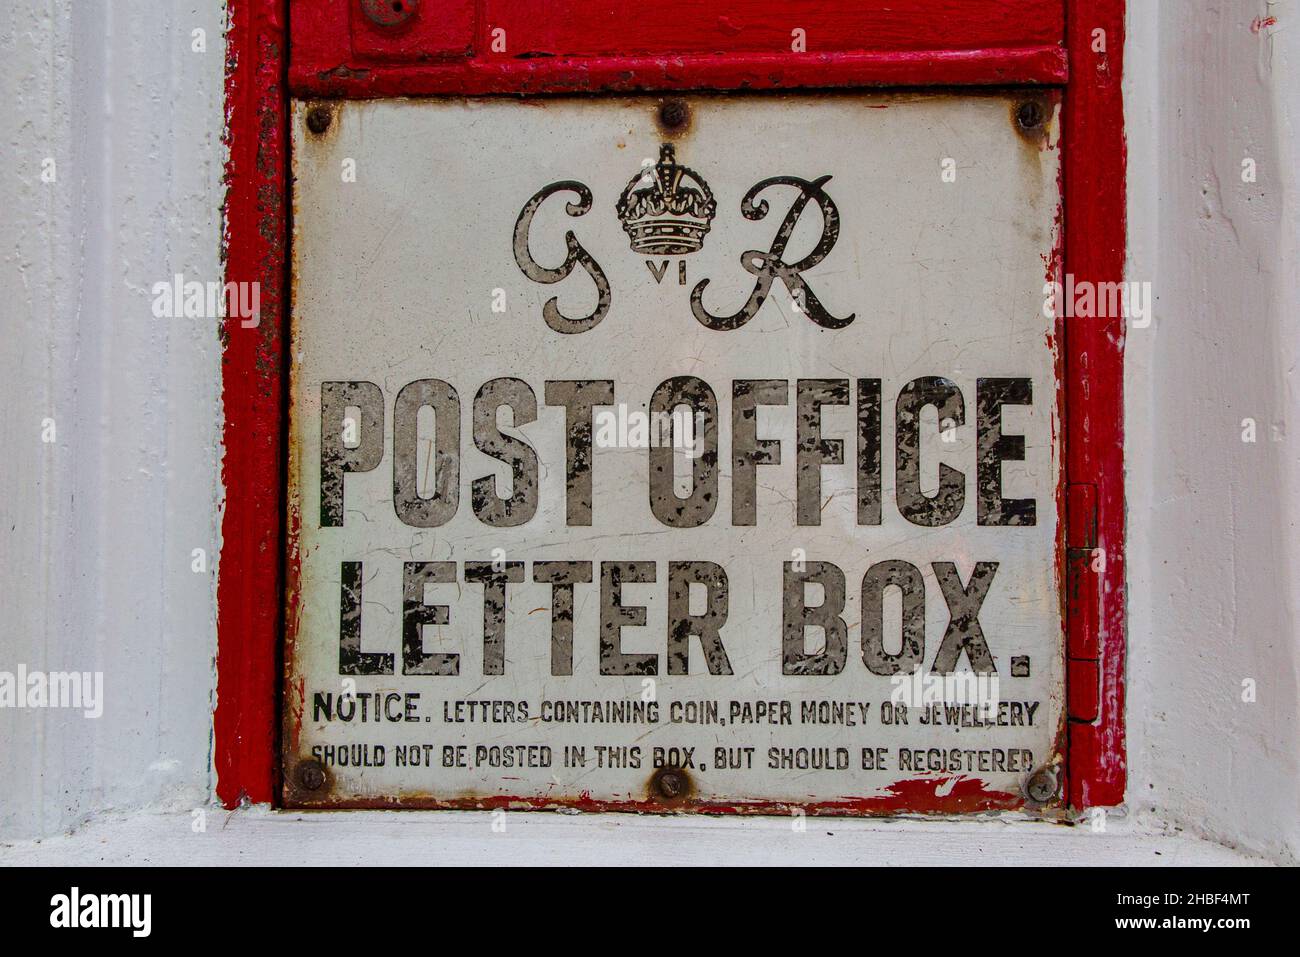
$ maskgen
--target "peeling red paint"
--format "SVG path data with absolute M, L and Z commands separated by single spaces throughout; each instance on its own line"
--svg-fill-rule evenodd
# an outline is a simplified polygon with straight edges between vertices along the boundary
M 769 90 L 808 87 L 1058 84 L 1066 80 L 1066 56 L 1058 45 L 1031 48 L 831 53 L 747 53 L 734 56 L 700 55 L 677 57 L 556 57 L 503 60 L 468 59 L 456 62 L 362 69 L 348 63 L 294 63 L 289 72 L 293 93 L 304 97 L 361 98 L 413 95 L 545 94 L 583 92 L 626 92 L 668 90 Z
M 307 810 L 324 810 L 335 808 L 390 809 L 521 810 L 566 810 L 596 813 L 613 811 L 658 814 L 694 813 L 716 815 L 788 815 L 801 812 L 813 816 L 878 816 L 902 813 L 922 814 L 983 813 L 1021 809 L 1025 805 L 1023 795 L 987 790 L 977 778 L 942 776 L 896 781 L 878 795 L 843 798 L 821 802 L 737 801 L 718 802 L 702 800 L 673 802 L 628 798 L 602 801 L 594 800 L 587 790 L 575 796 L 473 796 L 456 799 L 439 799 L 416 795 L 339 800 L 305 797 L 300 793 L 285 806 Z
M 274 800 L 280 603 L 283 399 L 281 374 L 287 232 L 285 228 L 285 94 L 283 76 L 285 41 L 282 5 L 264 0 L 229 0 L 225 91 L 227 160 L 223 239 L 226 281 L 260 284 L 261 311 L 257 327 L 243 328 L 237 316 L 227 319 L 222 334 L 222 396 L 224 415 L 222 478 L 225 494 L 218 587 L 217 701 L 212 719 L 217 797 L 229 808 L 245 800 L 262 803 Z
M 1055 492 L 1056 513 L 1058 517 L 1055 555 L 1054 584 L 1060 599 L 1061 643 L 1065 646 L 1070 626 L 1070 610 L 1066 593 L 1068 574 L 1067 562 L 1068 478 L 1062 446 L 1069 411 L 1066 378 L 1066 358 L 1067 338 L 1065 320 L 1057 302 L 1057 317 L 1047 343 L 1054 356 L 1056 388 L 1051 426 L 1053 456 L 1059 455 L 1059 474 Z M 1065 272 L 1065 155 L 1063 152 L 1057 172 L 1059 201 L 1053 218 L 1054 242 L 1050 255 L 1045 264 L 1045 284 L 1056 283 L 1055 288 L 1061 288 Z M 1063 707 L 1060 714 L 1054 750 L 1056 756 L 1062 756 L 1060 793 L 1068 796 L 1068 750 L 1069 744 L 1068 707 Z M 1059 97 L 1050 102 L 1053 123 L 1062 124 L 1061 111 L 1062 103 Z M 1058 127 L 1054 149 L 1061 150 L 1062 135 Z M 1068 704 L 1069 670 L 1067 666 L 1064 677 L 1065 689 Z
M 1071 658 L 1097 661 L 1100 703 L 1096 720 L 1072 720 L 1069 725 L 1068 795 L 1074 807 L 1122 804 L 1126 780 L 1124 696 L 1126 642 L 1125 627 L 1125 521 L 1123 431 L 1123 348 L 1126 320 L 1122 316 L 1099 319 L 1070 318 L 1065 325 L 1067 411 L 1065 445 L 1067 481 L 1095 491 L 1095 547 L 1101 549 L 1105 562 L 1099 573 L 1079 554 L 1066 592 L 1077 589 L 1068 618 L 1067 650 Z M 1124 0 L 1092 0 L 1070 4 L 1067 34 L 1073 81 L 1067 85 L 1064 114 L 1065 264 L 1077 282 L 1118 282 L 1124 280 L 1126 149 L 1121 81 L 1123 73 Z M 1095 29 L 1106 30 L 1107 53 L 1093 53 L 1090 42 Z

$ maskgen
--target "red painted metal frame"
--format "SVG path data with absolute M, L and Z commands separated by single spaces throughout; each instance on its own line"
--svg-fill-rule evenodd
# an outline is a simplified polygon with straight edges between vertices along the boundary
M 1067 686 L 1070 712 L 1067 785 L 1070 804 L 1079 808 L 1122 804 L 1126 781 L 1124 704 L 1126 643 L 1125 620 L 1125 522 L 1123 436 L 1123 347 L 1127 322 L 1121 315 L 1104 318 L 1067 319 L 1065 465 L 1071 500 L 1067 506 Z M 1065 235 L 1065 269 L 1078 282 L 1119 282 L 1124 278 L 1126 226 L 1126 147 L 1121 83 L 1124 47 L 1124 0 L 1069 0 L 1067 31 L 1070 67 L 1063 114 Z
M 451 18 L 436 17 L 436 35 L 415 23 L 395 31 L 378 30 L 361 16 L 356 0 L 291 0 L 293 34 L 289 84 L 298 96 L 345 97 L 695 89 L 771 89 L 828 86 L 1062 83 L 1066 75 L 1063 0 L 904 0 L 803 4 L 764 0 L 677 0 L 648 7 L 640 0 L 480 0 L 477 19 L 467 20 L 456 14 L 464 0 L 453 0 Z M 361 38 L 390 33 L 381 54 Z M 793 31 L 802 31 L 804 52 L 792 53 Z
M 217 796 L 226 807 L 275 801 L 278 793 L 276 770 L 283 555 L 285 388 L 284 364 L 287 225 L 287 95 L 284 72 L 287 50 L 285 11 L 279 0 L 227 0 L 226 146 L 228 150 L 223 245 L 227 281 L 260 283 L 261 309 L 258 326 L 246 329 L 238 317 L 229 317 L 223 330 L 222 393 L 224 416 L 222 479 L 225 493 L 218 585 L 217 698 L 214 713 L 214 761 Z
M 1063 169 L 1065 219 L 1062 268 L 1078 281 L 1120 282 L 1124 267 L 1125 155 L 1121 98 L 1124 0 L 863 0 L 808 8 L 769 0 L 684 0 L 655 7 L 663 20 L 645 24 L 645 4 L 631 0 L 447 0 L 428 24 L 370 37 L 353 0 L 228 0 L 226 279 L 262 285 L 261 324 L 249 330 L 232 317 L 223 333 L 224 481 L 226 492 L 218 597 L 218 692 L 213 724 L 218 797 L 227 807 L 278 800 L 277 738 L 283 604 L 286 274 L 288 233 L 287 94 L 306 97 L 760 89 L 811 87 L 1064 84 Z M 1124 543 L 1122 360 L 1124 321 L 1119 317 L 1065 322 L 1065 435 L 1067 583 L 1068 799 L 1077 808 L 1120 804 L 1124 794 Z M 959 786 L 948 805 L 906 790 L 878 800 L 822 807 L 837 813 L 985 810 L 1006 806 L 1005 796 L 967 793 Z M 788 51 L 794 28 L 805 30 L 809 53 Z M 506 51 L 493 51 L 496 27 L 505 30 Z M 1098 29 L 1104 31 L 1105 52 L 1095 50 Z M 697 810 L 762 810 L 738 805 Z

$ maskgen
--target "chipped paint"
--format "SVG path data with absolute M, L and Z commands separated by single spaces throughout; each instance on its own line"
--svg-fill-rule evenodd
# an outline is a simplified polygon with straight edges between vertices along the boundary
M 223 256 L 227 282 L 257 283 L 261 289 L 259 324 L 248 329 L 232 316 L 222 332 L 224 433 L 222 550 L 218 586 L 218 682 L 213 728 L 218 797 L 229 807 L 244 801 L 268 802 L 276 795 L 276 720 L 282 586 L 281 565 L 282 427 L 283 414 L 282 347 L 287 233 L 285 227 L 286 100 L 283 79 L 285 41 L 283 10 L 264 0 L 229 0 L 226 45 L 226 197 L 223 213 Z
M 840 54 L 822 57 L 814 64 L 790 66 L 785 57 L 771 57 L 769 70 L 761 54 L 741 54 L 707 60 L 684 55 L 668 65 L 661 58 L 577 59 L 555 57 L 498 70 L 449 64 L 431 69 L 335 65 L 315 68 L 309 55 L 300 60 L 292 81 L 303 91 L 324 95 L 378 96 L 390 92 L 485 92 L 529 89 L 535 72 L 548 78 L 535 88 L 558 91 L 707 87 L 761 88 L 771 84 L 850 85 L 875 82 L 1062 82 L 1066 76 L 1066 55 L 1059 47 L 1016 51 L 984 51 L 973 54 Z M 256 661 L 275 660 L 266 650 L 266 627 L 244 627 L 228 609 L 235 602 L 266 622 L 264 588 L 246 589 L 241 597 L 223 587 L 221 634 L 221 706 L 218 710 L 216 750 L 223 797 L 229 804 L 243 794 L 259 801 L 270 772 L 257 717 L 267 709 Z M 265 175 L 282 163 L 283 149 L 275 147 L 284 111 L 282 95 L 275 90 L 274 72 L 281 63 L 283 17 L 278 3 L 231 0 L 231 32 L 228 45 L 228 138 L 234 143 L 259 143 L 257 168 Z M 285 226 L 282 179 L 274 176 L 256 192 L 260 215 L 242 216 L 240 202 L 227 203 L 227 247 L 238 251 L 266 249 L 268 262 L 283 261 Z M 227 501 L 227 543 L 262 539 L 268 529 L 266 509 L 239 494 Z M 272 322 L 259 333 L 264 348 L 254 357 L 254 368 L 262 383 L 255 392 L 262 400 L 275 398 L 279 325 Z M 1122 4 L 1105 0 L 1101 17 L 1112 30 L 1112 57 L 1101 57 L 1096 69 L 1107 84 L 1118 79 L 1123 24 L 1114 18 Z M 1107 710 L 1103 720 L 1111 750 L 1088 750 L 1122 771 L 1122 725 L 1113 708 L 1117 699 L 1112 685 L 1103 696 Z M 246 388 L 235 338 L 224 328 L 220 331 L 227 356 L 227 419 L 241 400 L 229 390 Z M 286 518 L 291 543 L 288 556 L 290 631 L 296 622 L 298 510 L 291 504 Z M 259 83 L 270 92 L 253 136 L 246 137 L 253 111 L 237 107 Z M 1122 673 L 1122 637 L 1111 630 L 1106 661 L 1110 681 Z M 1074 50 L 1083 52 L 1086 14 L 1076 7 Z M 285 710 L 299 722 L 305 693 L 301 681 L 291 686 L 297 710 Z M 260 545 L 245 567 L 267 569 L 268 554 Z M 279 426 L 266 419 L 259 434 L 273 438 Z M 308 27 L 308 19 L 295 12 L 295 29 Z M 228 469 L 231 442 L 246 443 L 247 437 L 232 438 L 228 427 Z M 1122 564 L 1110 572 L 1111 579 L 1122 582 Z M 1074 250 L 1089 249 L 1089 240 L 1071 244 Z M 1108 341 L 1118 347 L 1123 337 L 1107 333 Z M 274 444 L 256 455 L 274 458 Z M 1092 115 L 1092 107 L 1081 107 L 1078 116 Z M 244 731 L 231 719 L 242 713 Z M 1115 621 L 1113 605 L 1104 613 Z M 1108 541 L 1123 543 L 1112 531 Z M 267 311 L 279 315 L 277 302 Z
M 616 202 L 621 191 L 635 188 L 644 174 L 630 176 L 639 155 L 653 156 L 661 141 L 662 100 L 650 98 L 512 105 L 470 99 L 432 104 L 341 104 L 325 138 L 295 123 L 300 146 L 295 158 L 297 227 L 306 247 L 317 248 L 343 239 L 367 249 L 408 249 L 416 244 L 401 233 L 426 216 L 414 197 L 397 212 L 380 216 L 386 235 L 367 238 L 374 226 L 361 206 L 346 215 L 346 230 L 329 229 L 337 191 L 322 187 L 335 177 L 338 156 L 357 157 L 377 183 L 385 182 L 384 164 L 396 160 L 368 149 L 358 134 L 364 126 L 368 142 L 392 140 L 421 144 L 426 159 L 453 176 L 457 161 L 438 155 L 438 143 L 475 153 L 474 171 L 492 181 L 491 196 L 518 196 L 525 213 L 480 205 L 476 214 L 504 236 L 474 247 L 485 268 L 506 269 L 463 281 L 472 288 L 501 283 L 508 302 L 531 302 L 529 282 L 542 286 L 542 308 L 511 316 L 509 342 L 495 343 L 498 325 L 474 325 L 474 332 L 440 341 L 436 355 L 414 350 L 383 317 L 403 315 L 408 282 L 436 297 L 454 297 L 461 285 L 440 285 L 433 272 L 408 273 L 386 256 L 365 264 L 370 300 L 365 353 L 329 346 L 331 337 L 348 342 L 347 315 L 323 308 L 344 294 L 327 290 L 350 280 L 335 269 L 324 273 L 302 258 L 295 263 L 295 394 L 292 466 L 296 513 L 321 520 L 298 531 L 300 557 L 298 607 L 289 617 L 295 633 L 290 668 L 285 760 L 291 765 L 309 758 L 347 761 L 336 767 L 330 794 L 287 792 L 285 800 L 295 806 L 515 806 L 573 807 L 588 801 L 610 809 L 766 810 L 804 804 L 827 812 L 870 813 L 899 808 L 890 788 L 909 779 L 909 766 L 837 784 L 833 775 L 848 771 L 850 737 L 840 731 L 811 736 L 754 734 L 740 726 L 717 734 L 697 731 L 676 750 L 671 745 L 683 728 L 647 727 L 648 745 L 663 743 L 663 754 L 636 756 L 641 763 L 612 769 L 560 768 L 556 755 L 565 743 L 629 745 L 621 733 L 593 739 L 591 728 L 537 723 L 539 693 L 587 697 L 630 696 L 634 684 L 607 679 L 652 677 L 661 682 L 766 674 L 761 694 L 787 699 L 800 688 L 799 679 L 836 680 L 841 694 L 856 695 L 867 685 L 853 676 L 871 674 L 877 703 L 884 687 L 878 677 L 902 673 L 921 660 L 945 673 L 967 658 L 978 673 L 998 670 L 987 642 L 993 641 L 1004 670 L 1008 662 L 1005 636 L 1012 632 L 1034 634 L 1046 623 L 1045 645 L 1034 647 L 1034 698 L 1049 701 L 1033 734 L 1033 767 L 1056 759 L 1060 724 L 1060 670 L 1052 661 L 1062 650 L 1054 556 L 1056 485 L 1046 484 L 1036 506 L 1005 493 L 991 471 L 977 462 L 1016 438 L 1023 424 L 1002 434 L 1002 407 L 1032 406 L 1037 393 L 1044 401 L 1044 417 L 1030 444 L 1040 482 L 1043 465 L 1059 466 L 1059 457 L 1044 448 L 1055 410 L 1053 380 L 1059 361 L 1052 344 L 1053 324 L 1040 316 L 1040 267 L 1058 238 L 1050 226 L 1059 213 L 1055 150 L 1025 147 L 1003 120 L 1017 99 L 993 92 L 978 96 L 915 92 L 886 97 L 823 95 L 813 104 L 793 98 L 717 96 L 691 98 L 691 136 L 678 147 L 690 154 L 677 161 L 660 151 L 660 163 L 725 186 L 734 198 L 725 204 L 687 203 L 681 207 L 713 216 L 711 228 L 694 233 L 703 250 L 679 255 L 693 275 L 720 275 L 734 265 L 734 223 L 754 222 L 770 232 L 780 226 L 777 193 L 743 197 L 750 181 L 763 182 L 764 166 L 729 174 L 729 164 L 763 162 L 753 149 L 735 155 L 722 148 L 740 128 L 771 127 L 782 117 L 827 116 L 820 124 L 844 123 L 838 139 L 862 137 L 862 144 L 930 137 L 940 123 L 909 124 L 910 119 L 970 110 L 972 118 L 957 126 L 980 131 L 981 147 L 1009 160 L 972 174 L 980 201 L 1002 212 L 990 219 L 942 220 L 946 231 L 992 228 L 980 224 L 1025 218 L 1022 228 L 984 235 L 961 248 L 980 249 L 1007 243 L 1000 270 L 978 274 L 1003 276 L 1012 257 L 1023 280 L 1012 315 L 1025 316 L 1026 333 L 990 353 L 973 325 L 953 325 L 933 314 L 916 321 L 936 324 L 930 339 L 903 343 L 894 325 L 892 354 L 861 348 L 861 338 L 891 320 L 883 305 L 894 295 L 885 274 L 872 273 L 879 300 L 867 304 L 853 295 L 831 269 L 881 221 L 867 214 L 853 191 L 836 185 L 863 165 L 857 152 L 851 164 L 829 147 L 821 158 L 836 174 L 819 181 L 836 201 L 820 199 L 808 209 L 822 208 L 822 254 L 804 257 L 806 309 L 790 312 L 764 304 L 770 289 L 759 294 L 741 321 L 708 330 L 714 295 L 693 293 L 650 268 L 623 233 L 639 204 Z M 667 413 L 683 405 L 696 411 L 700 453 L 689 458 L 685 490 L 677 487 L 671 449 L 656 446 L 621 461 L 645 463 L 632 473 L 611 476 L 609 455 L 596 447 L 592 409 L 638 397 L 650 413 Z M 737 435 L 755 430 L 758 405 L 785 405 L 795 440 L 784 448 L 793 494 L 773 499 L 769 472 L 756 482 L 746 461 L 728 478 L 740 492 L 728 510 L 718 442 L 734 424 Z M 572 153 L 578 163 L 608 151 L 610 169 L 547 175 L 563 186 L 555 200 L 530 177 L 541 160 L 525 157 L 504 168 L 477 150 L 475 138 L 499 110 L 517 134 L 518 150 L 553 135 L 596 137 Z M 1023 780 L 1031 771 L 1028 748 L 994 771 L 989 759 L 968 775 L 937 774 L 924 785 L 902 785 L 908 799 L 966 809 L 1020 806 Z M 517 709 L 516 699 L 530 706 L 520 727 L 498 727 L 490 747 L 551 748 L 544 765 L 514 765 L 509 773 L 461 763 L 492 760 L 473 751 L 488 742 L 464 733 L 438 709 L 452 707 L 451 697 L 482 694 Z M 894 459 L 893 480 L 869 480 L 855 495 L 839 496 L 830 469 L 854 459 L 822 436 L 837 406 L 861 405 L 857 428 L 866 443 L 887 441 Z M 422 727 L 376 726 L 361 742 L 332 713 L 340 677 L 355 677 L 357 695 L 419 693 L 422 702 L 410 705 Z M 861 603 L 870 619 L 883 614 L 878 601 L 887 588 L 909 588 L 914 596 L 904 607 L 904 651 L 886 653 L 884 629 L 863 623 L 860 612 L 845 613 L 843 628 L 803 603 L 804 581 L 825 586 L 825 603 Z M 954 536 L 949 529 L 964 513 L 966 522 L 1002 526 L 997 535 L 1028 534 L 1045 548 L 1039 567 L 1004 553 L 995 562 L 982 560 L 989 549 L 956 536 L 950 551 L 926 552 L 924 543 Z M 929 407 L 946 429 L 966 429 L 967 480 L 945 465 L 938 490 L 923 489 L 923 459 L 932 455 L 933 427 L 922 422 Z M 488 227 L 454 218 L 460 214 L 454 204 L 439 206 L 443 233 L 423 234 L 420 245 L 429 262 L 450 263 L 458 276 L 471 267 L 444 240 Z M 657 591 L 674 622 L 659 653 L 630 649 L 634 629 L 645 624 L 644 594 Z M 771 554 L 778 573 L 784 552 L 807 537 L 820 558 L 769 582 L 757 557 Z M 795 363 L 820 340 L 801 336 L 801 353 L 780 345 L 804 326 L 840 336 L 843 345 L 807 366 Z M 754 775 L 720 776 L 738 769 L 715 767 L 714 750 L 759 743 Z M 453 481 L 467 467 L 471 446 L 508 466 L 508 477 Z M 767 769 L 766 746 L 781 744 L 820 777 L 807 779 Z M 636 500 L 613 502 L 609 496 L 645 484 L 649 525 L 612 530 L 609 516 L 639 516 Z M 436 422 L 429 467 L 408 452 L 419 447 L 415 410 L 428 405 Z M 837 355 L 863 354 L 849 372 L 887 374 L 886 402 L 879 379 L 816 379 L 809 374 L 842 371 Z M 692 353 L 713 342 L 698 333 L 727 336 L 732 348 L 709 356 L 697 375 L 684 375 Z M 549 214 L 551 226 L 568 230 L 568 259 L 563 263 L 535 224 Z M 346 408 L 360 409 L 360 437 L 347 449 L 335 442 Z M 594 293 L 601 321 L 583 326 L 574 292 L 586 283 Z M 1042 378 L 1032 391 L 1025 380 L 980 375 L 982 362 L 1005 375 L 1013 371 L 1009 356 Z M 552 589 L 552 629 L 548 654 L 544 621 L 513 609 L 546 607 L 538 583 Z M 779 387 L 744 379 L 745 366 L 757 361 L 783 375 Z M 495 411 L 504 406 L 528 442 L 505 444 Z M 325 363 L 358 370 L 347 382 L 317 380 L 315 370 Z M 935 737 L 919 724 L 907 733 L 922 762 L 941 761 L 922 752 Z M 494 374 L 480 382 L 470 374 L 479 360 L 466 346 L 488 350 Z M 804 628 L 828 625 L 824 651 L 804 649 Z M 665 799 L 655 783 L 682 777 L 691 796 Z M 424 584 L 437 585 L 437 593 L 470 604 L 424 605 Z M 574 381 L 561 369 L 608 369 L 613 377 Z M 928 642 L 920 620 L 928 605 L 918 599 L 922 587 L 929 592 L 928 611 L 938 619 Z M 1044 618 L 996 624 L 1017 609 L 1041 608 Z M 999 289 L 985 288 L 972 279 L 1000 316 L 1006 313 Z M 887 459 L 879 448 L 863 456 L 864 467 L 887 468 Z M 695 694 L 733 696 L 739 692 L 694 684 Z M 622 541 L 626 557 L 602 554 L 608 540 Z M 384 590 L 393 575 L 406 576 L 394 600 Z M 974 746 L 982 732 L 971 726 L 962 731 L 965 748 Z M 865 121 L 895 131 L 868 137 L 860 128 Z M 468 180 L 451 191 L 454 196 L 476 196 L 476 186 Z M 644 551 L 668 530 L 670 551 Z M 873 154 L 870 166 L 900 161 L 887 151 Z M 465 313 L 450 302 L 432 309 L 439 316 Z M 567 681 L 544 693 L 547 660 L 550 675 Z M 620 296 L 638 295 L 646 302 L 629 311 Z M 430 530 L 433 536 L 406 541 L 407 529 Z M 408 622 L 396 629 L 382 623 L 387 612 Z M 551 477 L 533 478 L 541 462 L 553 463 Z M 690 690 L 684 682 L 664 700 L 664 707 Z M 870 560 L 861 565 L 858 544 L 870 540 Z M 554 447 L 545 437 L 551 429 L 570 440 Z M 786 189 L 810 182 L 785 178 L 771 182 Z M 772 529 L 776 515 L 794 523 L 788 531 Z M 654 323 L 676 330 L 667 340 L 653 332 Z M 603 695 L 593 683 L 593 669 L 609 683 Z M 849 628 L 864 651 L 849 654 Z M 644 397 L 629 393 L 628 386 L 644 379 Z M 624 353 L 613 347 L 625 342 L 626 355 L 638 357 L 623 371 Z M 504 551 L 499 561 L 486 560 L 494 542 Z M 889 561 L 891 548 L 918 562 Z M 603 342 L 604 353 L 584 355 L 591 342 Z M 566 540 L 599 543 L 566 551 Z M 734 401 L 733 418 L 719 412 L 724 401 Z M 385 555 L 405 562 L 384 572 Z M 901 732 L 877 728 L 876 737 L 885 740 Z M 383 499 L 356 498 L 368 486 Z M 472 130 L 455 128 L 461 117 L 474 122 Z M 435 684 L 412 680 L 413 675 L 437 676 Z M 920 375 L 930 367 L 956 376 Z M 442 749 L 472 745 L 463 756 Z M 425 748 L 411 765 L 411 745 Z M 739 516 L 741 531 L 731 533 L 729 523 Z M 433 134 L 433 126 L 445 123 L 454 129 Z M 962 297 L 962 314 L 969 310 L 969 290 Z M 461 432 L 473 396 L 468 432 Z M 745 534 L 743 546 L 725 536 Z M 731 376 L 743 386 L 732 396 Z M 890 361 L 910 370 L 901 377 Z M 764 652 L 762 637 L 776 637 Z M 961 262 L 955 249 L 942 255 Z M 774 222 L 762 223 L 770 206 Z M 918 164 L 906 161 L 909 178 Z M 918 527 L 937 539 L 915 535 Z M 904 348 L 920 358 L 905 360 Z M 790 109 L 768 113 L 778 103 Z M 473 308 L 465 321 L 476 324 Z

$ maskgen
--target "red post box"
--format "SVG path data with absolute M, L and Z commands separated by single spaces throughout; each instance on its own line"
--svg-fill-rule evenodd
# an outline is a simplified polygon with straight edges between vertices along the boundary
M 260 324 L 229 323 L 224 341 L 225 481 L 215 744 L 220 798 L 301 806 L 538 807 L 725 812 L 889 813 L 1105 807 L 1123 801 L 1124 531 L 1122 361 L 1125 328 L 1121 0 L 965 0 L 784 4 L 374 0 L 230 0 L 227 279 L 262 284 Z

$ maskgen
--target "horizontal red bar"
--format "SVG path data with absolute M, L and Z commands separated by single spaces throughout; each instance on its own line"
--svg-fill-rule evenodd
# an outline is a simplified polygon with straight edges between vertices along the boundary
M 678 0 L 652 5 L 640 0 L 484 0 L 477 53 L 486 54 L 495 35 L 509 55 L 538 52 L 553 55 L 678 55 L 725 52 L 731 56 L 746 51 L 792 51 L 798 43 L 810 52 L 969 49 L 1059 44 L 1064 40 L 1064 0 L 858 0 L 854 2 L 793 4 L 779 0 Z
M 291 93 L 299 97 L 370 98 L 398 96 L 640 91 L 702 89 L 729 90 L 766 90 L 810 87 L 1064 84 L 1067 78 L 1066 52 L 1060 46 L 906 52 L 853 52 L 799 55 L 755 53 L 669 57 L 547 57 L 524 59 L 477 59 L 416 65 L 365 67 L 340 66 L 324 70 L 295 60 L 290 66 Z

